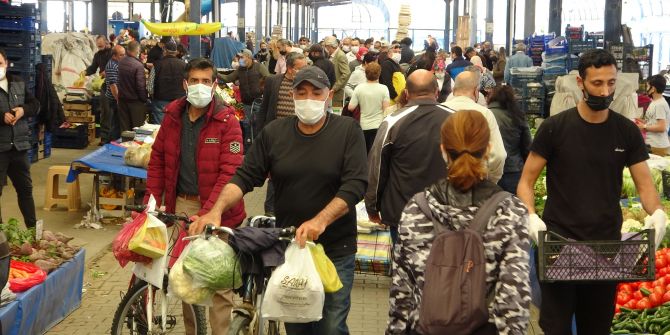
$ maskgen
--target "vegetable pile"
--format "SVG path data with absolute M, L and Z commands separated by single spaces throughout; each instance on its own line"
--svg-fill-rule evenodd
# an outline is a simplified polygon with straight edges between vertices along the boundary
M 652 282 L 643 282 L 623 283 L 619 284 L 617 290 L 615 316 L 612 326 L 612 334 L 628 334 L 633 333 L 670 334 L 670 248 L 665 248 L 657 251 L 655 257 L 656 280 Z
M 16 219 L 9 219 L 7 223 L 0 225 L 0 231 L 4 232 L 8 241 L 12 258 L 18 260 L 25 262 L 33 263 L 47 273 L 58 267 L 62 263 L 72 258 L 79 251 L 80 247 L 76 246 L 71 246 L 68 244 L 73 238 L 60 233 L 54 233 L 47 230 L 43 231 L 41 240 L 35 241 L 35 229 L 22 229 Z

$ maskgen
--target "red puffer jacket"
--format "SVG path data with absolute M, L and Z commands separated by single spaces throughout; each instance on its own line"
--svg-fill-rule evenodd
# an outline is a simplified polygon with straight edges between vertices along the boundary
M 202 207 L 198 215 L 202 215 L 210 210 L 216 201 L 223 187 L 227 184 L 243 161 L 242 137 L 241 128 L 232 108 L 224 105 L 216 98 L 210 105 L 197 145 L 196 160 L 198 175 L 199 194 Z M 159 205 L 163 194 L 166 211 L 173 213 L 175 211 L 180 152 L 182 121 L 182 113 L 186 112 L 187 102 L 185 97 L 176 100 L 167 105 L 165 111 L 165 116 L 153 147 L 148 167 L 147 190 L 145 198 L 145 203 L 151 193 Z M 221 222 L 222 226 L 235 227 L 242 222 L 246 215 L 243 200 L 228 211 L 223 213 Z

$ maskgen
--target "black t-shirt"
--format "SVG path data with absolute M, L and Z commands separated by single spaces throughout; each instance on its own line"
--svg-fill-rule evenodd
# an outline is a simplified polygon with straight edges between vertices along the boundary
M 543 218 L 549 231 L 554 231 L 566 237 L 581 240 L 620 240 L 622 216 L 619 202 L 621 193 L 623 168 L 649 159 L 641 132 L 633 122 L 610 110 L 608 120 L 598 124 L 589 123 L 582 119 L 575 107 L 543 121 L 536 135 L 530 150 L 547 159 L 547 198 Z
M 251 191 L 254 187 L 262 186 L 266 178 L 270 173 L 275 190 L 275 212 L 279 226 L 298 226 L 314 217 L 330 203 L 336 195 L 348 204 L 349 212 L 328 226 L 316 242 L 323 244 L 326 254 L 331 258 L 354 254 L 356 250 L 356 205 L 362 198 L 367 186 L 367 163 L 364 137 L 360 126 L 351 118 L 329 114 L 327 121 L 320 131 L 312 135 L 304 135 L 297 128 L 297 118 L 293 116 L 275 120 L 263 128 L 246 155 L 243 163 L 230 182 L 240 187 L 244 193 Z

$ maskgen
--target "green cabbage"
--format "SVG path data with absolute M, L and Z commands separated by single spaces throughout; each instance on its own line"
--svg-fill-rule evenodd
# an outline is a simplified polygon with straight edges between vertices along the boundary
M 635 184 L 628 168 L 624 168 L 623 173 L 622 193 L 622 197 L 626 198 L 630 198 L 637 197 L 638 193 Z M 662 172 L 657 169 L 650 169 L 654 185 L 658 193 L 662 195 L 663 189 Z
M 189 249 L 183 263 L 184 271 L 202 286 L 216 290 L 238 288 L 242 285 L 240 266 L 236 253 L 229 245 L 217 237 L 211 237 L 207 239 L 199 239 L 192 241 Z
M 177 261 L 171 269 L 169 273 L 169 288 L 170 292 L 183 301 L 188 304 L 205 305 L 211 305 L 213 296 L 216 292 L 208 288 L 196 286 L 192 278 L 184 272 L 182 262 Z

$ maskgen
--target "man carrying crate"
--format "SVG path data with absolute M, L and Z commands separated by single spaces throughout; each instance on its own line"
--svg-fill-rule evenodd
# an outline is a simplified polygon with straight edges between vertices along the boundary
M 647 162 L 648 156 L 641 133 L 633 122 L 609 109 L 615 90 L 617 74 L 616 62 L 612 55 L 603 50 L 591 50 L 580 58 L 577 82 L 584 96 L 577 106 L 544 121 L 538 131 L 531 147 L 531 152 L 526 162 L 517 191 L 518 196 L 528 207 L 530 215 L 529 234 L 534 241 L 538 243 L 538 231 L 548 230 L 577 241 L 610 240 L 621 240 L 622 215 L 619 202 L 621 193 L 623 168 L 628 167 L 635 182 L 643 208 L 651 215 L 646 221 L 646 228 L 656 229 L 656 248 L 664 237 L 667 219 L 654 186 Z M 557 282 L 540 284 L 542 296 L 540 324 L 546 335 L 571 335 L 571 324 L 574 313 L 578 334 L 608 334 L 614 313 L 616 282 L 601 281 L 596 283 L 582 282 Z M 542 220 L 535 212 L 533 186 L 545 165 L 547 169 L 547 200 Z

